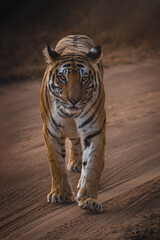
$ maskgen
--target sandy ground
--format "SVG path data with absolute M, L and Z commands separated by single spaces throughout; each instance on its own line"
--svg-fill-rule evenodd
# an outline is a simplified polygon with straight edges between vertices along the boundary
M 102 203 L 104 211 L 100 214 L 88 214 L 74 203 L 69 205 L 55 205 L 46 202 L 46 195 L 50 191 L 51 183 L 49 168 L 46 152 L 42 135 L 42 122 L 40 114 L 39 97 L 40 83 L 37 81 L 18 84 L 11 84 L 0 89 L 0 109 L 1 113 L 0 128 L 0 146 L 1 150 L 0 177 L 0 200 L 1 226 L 0 239 L 13 240 L 43 240 L 60 239 L 71 240 L 85 239 L 89 240 L 116 239 L 132 239 L 125 236 L 125 231 L 128 227 L 143 221 L 143 216 L 151 214 L 160 214 L 160 105 L 160 61 L 156 60 L 147 60 L 139 64 L 118 66 L 105 69 L 104 82 L 106 93 L 107 125 L 107 140 L 106 149 L 105 168 L 101 179 L 99 191 L 99 199 Z M 79 174 L 73 173 L 69 173 L 74 192 L 76 192 L 76 186 L 79 178 Z

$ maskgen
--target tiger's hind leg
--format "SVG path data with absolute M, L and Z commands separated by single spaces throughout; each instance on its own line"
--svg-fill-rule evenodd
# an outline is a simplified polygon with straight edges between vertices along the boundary
M 81 170 L 82 164 L 82 152 L 80 138 L 70 138 L 69 149 L 69 159 L 68 163 L 67 168 L 69 171 L 78 172 L 82 171 Z

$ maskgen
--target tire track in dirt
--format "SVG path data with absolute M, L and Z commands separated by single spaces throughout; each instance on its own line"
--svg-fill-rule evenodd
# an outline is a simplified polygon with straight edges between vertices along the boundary
M 7 88 L 2 89 L 3 93 L 0 97 L 0 107 L 3 114 L 0 124 L 1 137 L 0 141 L 1 145 L 0 196 L 1 226 L 0 239 L 13 240 L 13 239 L 22 240 L 34 240 L 39 239 L 43 240 L 64 239 L 70 240 L 83 239 L 93 240 L 110 239 L 120 239 L 123 230 L 133 221 L 137 221 L 141 216 L 147 212 L 160 212 L 159 196 L 160 166 L 159 162 L 160 156 L 159 148 L 160 136 L 159 123 L 160 121 L 159 110 L 160 105 L 158 100 L 160 91 L 159 80 L 160 72 L 159 61 L 147 61 L 138 65 L 117 66 L 110 69 L 105 69 L 105 73 L 104 84 L 106 92 L 107 124 L 107 138 L 105 166 L 100 184 L 99 199 L 102 203 L 104 211 L 100 214 L 88 214 L 79 208 L 76 203 L 69 205 L 55 205 L 46 203 L 46 196 L 49 191 L 50 185 L 50 177 L 45 148 L 43 144 L 42 131 L 42 124 L 39 107 L 39 88 L 40 84 L 38 82 L 21 84 Z M 74 192 L 76 192 L 76 186 L 79 178 L 79 174 L 69 173 L 70 180 L 72 184 Z
M 44 236 L 47 232 L 51 233 L 52 237 L 54 236 L 52 232 L 53 225 L 54 225 L 54 229 L 59 228 L 62 224 L 63 223 L 66 227 L 65 223 L 69 223 L 66 225 L 72 225 L 72 222 L 76 225 L 84 220 L 86 222 L 88 217 L 89 218 L 91 217 L 85 213 L 76 206 L 70 205 L 71 206 L 65 208 L 65 212 L 61 208 L 57 210 L 55 215 L 55 210 L 51 213 L 41 217 L 33 222 L 27 224 L 23 227 L 16 231 L 16 235 L 14 236 L 15 238 L 24 239 L 37 239 L 43 239 L 42 236 L 42 232 Z M 116 185 L 111 186 L 108 188 L 102 190 L 99 194 L 99 199 L 102 203 L 102 205 L 104 201 L 105 205 L 109 200 L 113 199 L 127 192 L 137 188 L 137 187 L 142 185 L 145 183 L 150 181 L 159 176 L 160 176 L 160 168 L 156 168 L 151 171 L 137 177 L 129 180 L 127 179 L 121 183 L 119 183 Z M 87 228 L 91 227 L 88 223 Z M 87 229 L 82 229 L 87 232 Z M 106 213 L 102 213 L 102 215 L 104 214 Z M 108 221 L 110 221 L 109 218 Z M 68 227 L 67 230 L 68 232 Z

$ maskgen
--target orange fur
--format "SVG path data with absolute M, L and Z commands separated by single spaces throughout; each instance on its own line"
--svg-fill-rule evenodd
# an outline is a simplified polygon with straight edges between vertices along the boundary
M 68 170 L 78 172 L 82 169 L 80 179 L 78 185 L 79 190 L 77 196 L 78 205 L 82 208 L 97 212 L 101 210 L 101 205 L 97 200 L 97 194 L 99 181 L 104 165 L 105 131 L 105 112 L 104 105 L 105 97 L 102 78 L 103 74 L 102 64 L 100 56 L 100 47 L 96 47 L 95 43 L 87 37 L 82 35 L 71 35 L 60 40 L 55 50 L 49 47 L 44 52 L 48 65 L 42 82 L 41 91 L 41 112 L 43 120 L 43 132 L 46 144 L 52 180 L 52 186 L 51 191 L 47 197 L 48 202 L 61 203 L 71 201 L 73 196 L 65 165 L 65 139 L 70 138 L 69 151 L 69 160 L 67 166 Z

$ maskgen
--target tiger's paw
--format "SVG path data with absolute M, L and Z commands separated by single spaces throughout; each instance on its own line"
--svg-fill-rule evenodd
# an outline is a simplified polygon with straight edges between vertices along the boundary
M 81 172 L 82 163 L 81 162 L 77 162 L 71 161 L 73 162 L 69 162 L 67 166 L 67 168 L 69 171 L 76 172 Z
M 60 193 L 58 194 L 52 191 L 47 195 L 47 202 L 55 203 L 55 204 L 70 203 L 73 201 L 73 196 L 69 194 L 62 194 L 64 193 L 60 194 Z
M 79 201 L 78 202 L 78 206 L 84 209 L 89 211 L 90 212 L 97 213 L 102 211 L 102 207 L 100 202 L 95 199 L 91 198 L 87 198 L 85 197 L 84 199 L 84 197 Z

